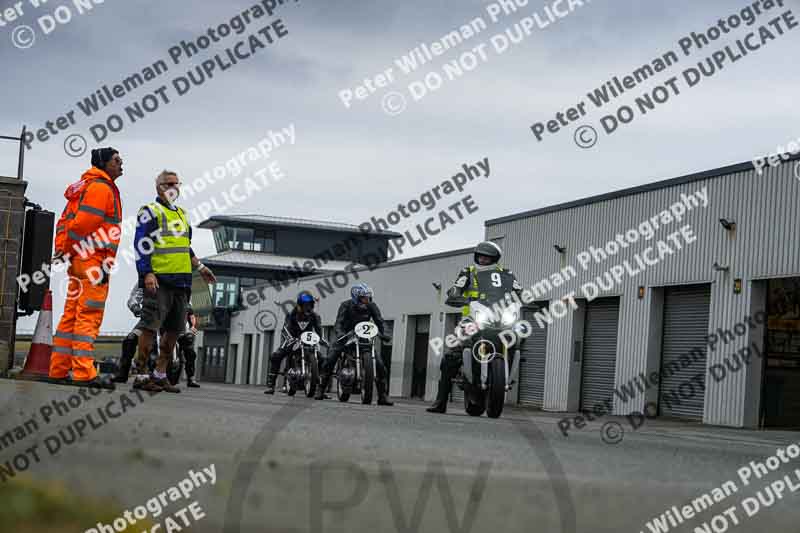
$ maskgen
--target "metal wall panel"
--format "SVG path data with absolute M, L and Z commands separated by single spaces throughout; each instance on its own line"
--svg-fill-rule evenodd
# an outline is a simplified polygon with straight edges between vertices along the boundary
M 542 408 L 544 404 L 544 393 L 547 344 L 547 329 L 534 326 L 533 332 L 524 342 L 520 351 L 521 360 L 519 366 L 519 405 Z M 525 311 L 522 317 L 529 322 L 534 323 L 533 312 Z
M 583 345 L 581 391 L 581 409 L 590 410 L 597 404 L 604 404 L 614 397 L 615 376 L 617 349 L 617 337 L 619 321 L 620 302 L 618 298 L 601 298 L 589 302 L 587 306 Z
M 800 208 L 800 182 L 794 175 L 796 162 L 790 162 L 757 175 L 754 170 L 738 171 L 725 175 L 638 193 L 541 215 L 500 222 L 487 227 L 487 237 L 504 235 L 505 263 L 526 287 L 562 269 L 561 256 L 552 247 L 557 244 L 566 248 L 564 261 L 576 269 L 576 275 L 544 296 L 552 301 L 580 288 L 584 284 L 626 260 L 632 261 L 635 254 L 688 224 L 698 239 L 678 252 L 635 276 L 625 275 L 621 282 L 598 296 L 621 295 L 620 324 L 616 384 L 625 383 L 642 373 L 658 370 L 649 366 L 646 358 L 649 320 L 648 298 L 637 299 L 637 286 L 656 287 L 704 283 L 712 283 L 712 298 L 709 330 L 726 329 L 741 321 L 750 311 L 750 285 L 753 279 L 800 276 Z M 709 206 L 693 208 L 681 220 L 658 228 L 653 239 L 636 243 L 600 263 L 591 262 L 584 270 L 577 262 L 577 254 L 591 246 L 601 247 L 621 233 L 638 226 L 674 203 L 706 186 Z M 545 409 L 566 410 L 569 395 L 571 315 L 555 321 L 548 334 Z M 746 372 L 739 372 L 718 383 L 709 379 L 703 421 L 708 424 L 742 426 L 744 414 Z M 745 334 L 723 349 L 708 352 L 708 364 L 719 364 L 733 351 L 747 346 L 752 340 Z M 615 398 L 615 415 L 644 409 L 644 396 L 623 404 Z M 721 227 L 720 217 L 737 222 L 736 230 L 732 232 Z M 735 278 L 743 279 L 744 291 L 740 294 L 732 293 Z M 728 271 L 718 272 L 711 267 L 715 263 L 728 267 Z
M 664 292 L 664 308 L 660 391 L 659 396 L 659 411 L 661 415 L 698 421 L 703 419 L 705 392 L 705 373 L 707 366 L 707 342 L 711 293 L 710 285 L 697 285 L 669 287 Z M 702 351 L 702 356 L 693 356 L 689 353 L 698 348 Z M 699 374 L 701 379 L 693 379 Z

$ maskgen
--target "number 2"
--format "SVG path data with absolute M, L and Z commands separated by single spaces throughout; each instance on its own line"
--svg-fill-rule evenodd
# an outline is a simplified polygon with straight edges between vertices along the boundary
M 502 286 L 502 282 L 500 274 L 497 272 L 495 272 L 491 274 L 492 285 L 495 287 L 500 287 Z

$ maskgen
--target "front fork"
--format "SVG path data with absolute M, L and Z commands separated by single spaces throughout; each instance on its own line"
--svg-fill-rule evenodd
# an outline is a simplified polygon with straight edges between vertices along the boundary
M 355 343 L 356 347 L 356 382 L 359 382 L 361 377 L 361 371 L 360 348 L 360 344 L 361 343 L 357 342 Z

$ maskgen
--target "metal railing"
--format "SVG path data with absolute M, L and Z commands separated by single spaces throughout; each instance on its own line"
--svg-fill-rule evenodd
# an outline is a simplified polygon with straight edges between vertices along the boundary
M 18 162 L 17 179 L 22 180 L 24 164 L 24 141 L 26 134 L 26 128 L 24 125 L 20 137 L 0 136 L 0 140 L 19 141 L 19 153 Z

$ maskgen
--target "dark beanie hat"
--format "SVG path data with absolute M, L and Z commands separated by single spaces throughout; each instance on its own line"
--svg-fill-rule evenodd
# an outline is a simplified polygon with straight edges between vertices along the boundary
M 93 149 L 91 155 L 91 162 L 92 166 L 102 169 L 104 169 L 106 165 L 118 151 L 110 146 L 105 148 Z

